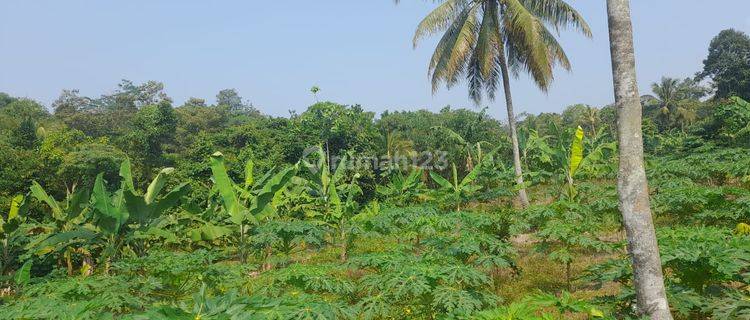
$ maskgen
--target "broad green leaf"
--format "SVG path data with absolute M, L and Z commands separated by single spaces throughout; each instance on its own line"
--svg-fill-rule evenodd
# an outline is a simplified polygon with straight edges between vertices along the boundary
M 409 186 L 415 184 L 419 182 L 423 172 L 424 171 L 420 168 L 416 168 L 408 175 L 404 184 L 405 186 Z
M 151 214 L 152 209 L 145 201 L 144 197 L 137 195 L 130 191 L 125 191 L 123 194 L 125 206 L 131 220 L 141 225 L 145 224 Z
M 17 270 L 14 276 L 14 282 L 19 286 L 23 286 L 29 283 L 31 278 L 31 274 L 32 260 L 28 260 L 23 264 L 21 268 Z
M 174 168 L 164 168 L 153 180 L 148 187 L 145 195 L 145 199 L 144 199 L 147 204 L 151 204 L 156 198 L 163 188 L 166 183 L 166 176 L 174 171 Z
M 583 128 L 579 126 L 577 129 L 572 143 L 570 155 L 570 164 L 569 171 L 570 177 L 573 177 L 578 169 L 583 159 L 583 145 L 584 133 Z
M 458 183 L 458 178 L 457 169 L 455 163 L 452 163 L 452 176 L 453 182 L 452 187 L 453 185 L 454 190 L 458 189 L 459 184 Z
M 331 180 L 335 186 L 335 184 L 336 184 L 343 178 L 346 171 L 347 155 L 344 155 L 337 164 L 336 169 L 333 176 Z
M 69 220 L 73 219 L 81 215 L 88 205 L 90 200 L 90 191 L 87 189 L 83 189 L 75 192 L 69 196 L 68 205 L 66 209 L 67 214 L 66 218 Z
M 211 170 L 215 185 L 217 188 L 224 204 L 226 210 L 230 216 L 231 221 L 236 224 L 240 224 L 244 221 L 245 217 L 244 209 L 240 203 L 234 190 L 233 183 L 227 172 L 225 167 L 223 153 L 217 152 L 211 156 Z
M 11 204 L 10 210 L 8 216 L 8 221 L 14 220 L 15 219 L 19 216 L 20 210 L 21 207 L 25 199 L 26 198 L 22 195 L 17 195 L 12 199 Z M 0 217 L 1 221 L 2 217 Z
M 257 196 L 252 203 L 250 210 L 253 215 L 257 215 L 265 211 L 271 203 L 275 194 L 285 186 L 297 173 L 297 168 L 294 166 L 285 169 L 278 173 L 268 180 L 259 192 Z
M 143 236 L 146 237 L 163 239 L 166 243 L 178 243 L 178 239 L 176 235 L 172 232 L 160 228 L 152 227 L 147 229 Z
M 432 179 L 442 187 L 446 189 L 453 189 L 453 185 L 446 179 L 441 176 L 441 175 L 434 171 L 430 171 L 429 174 Z
M 444 132 L 448 137 L 457 142 L 461 144 L 467 144 L 467 143 L 462 136 L 451 129 L 447 127 L 441 126 L 434 126 L 430 128 L 432 130 Z
M 76 228 L 78 229 L 54 234 L 40 242 L 27 248 L 32 251 L 37 255 L 42 255 L 60 250 L 68 246 L 73 241 L 79 240 L 80 241 L 86 241 L 94 238 L 97 234 L 92 231 L 84 228 Z
M 132 176 L 131 164 L 129 159 L 125 159 L 120 166 L 119 175 L 122 179 L 122 183 L 123 187 L 122 189 L 132 191 L 130 192 L 135 192 L 134 184 Z
M 21 222 L 21 216 L 26 210 L 27 204 L 23 195 L 16 195 L 11 201 L 11 206 L 8 215 L 8 219 L 6 222 L 0 214 L 0 238 L 4 238 L 8 234 L 14 232 L 19 226 Z
M 165 211 L 172 208 L 177 206 L 182 198 L 188 194 L 190 190 L 190 185 L 187 183 L 183 183 L 174 188 L 162 198 L 155 203 L 151 203 L 150 205 L 152 209 L 150 213 L 149 219 L 154 219 L 162 216 Z
M 245 189 L 248 189 L 253 186 L 254 180 L 254 163 L 252 159 L 251 159 L 246 162 L 245 169 L 245 186 L 244 184 Z
M 482 163 L 479 163 L 478 165 L 474 167 L 472 171 L 467 174 L 462 180 L 460 184 L 460 186 L 465 186 L 471 183 L 477 178 L 479 174 L 482 169 Z
M 320 179 L 321 185 L 323 190 L 329 190 L 327 189 L 331 187 L 331 177 L 330 169 L 328 165 L 328 160 L 325 156 L 321 149 L 320 155 L 321 155 L 322 160 L 322 164 L 320 167 Z
M 124 225 L 128 219 L 128 212 L 121 207 L 113 205 L 113 202 L 105 188 L 103 177 L 103 174 L 100 173 L 97 177 L 94 185 L 92 198 L 94 207 L 99 214 L 99 226 L 105 231 L 112 234 L 117 233 L 122 225 Z
M 254 179 L 253 183 L 253 187 L 265 185 L 267 181 L 271 178 L 274 173 L 275 171 L 276 173 L 277 166 L 273 166 L 272 168 L 265 173 L 258 179 Z M 252 190 L 248 189 L 244 191 L 250 191 Z M 236 188 L 239 189 L 243 189 L 241 188 Z
M 228 228 L 215 225 L 208 223 L 199 228 L 191 230 L 190 234 L 191 240 L 196 241 L 212 241 L 231 234 L 232 230 Z
M 62 209 L 57 201 L 46 193 L 46 191 L 34 180 L 30 189 L 32 196 L 41 201 L 45 203 L 51 208 L 53 217 L 57 220 L 64 220 L 64 214 Z

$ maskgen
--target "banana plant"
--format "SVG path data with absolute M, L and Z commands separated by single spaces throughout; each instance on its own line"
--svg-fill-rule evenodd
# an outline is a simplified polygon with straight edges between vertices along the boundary
M 84 256 L 84 268 L 90 261 L 90 255 L 79 246 L 75 246 L 71 241 L 59 241 L 63 235 L 80 228 L 82 224 L 86 222 L 89 205 L 90 192 L 86 189 L 76 190 L 75 186 L 66 191 L 66 196 L 64 200 L 58 201 L 48 194 L 41 185 L 33 180 L 30 190 L 30 194 L 35 198 L 49 207 L 51 212 L 51 216 L 54 223 L 53 227 L 44 229 L 48 232 L 41 234 L 26 247 L 38 255 L 57 254 L 61 254 L 66 266 L 69 275 L 73 275 L 73 254 L 81 252 Z
M 88 209 L 89 192 L 85 189 L 77 190 L 75 186 L 71 189 L 66 191 L 66 198 L 62 201 L 57 201 L 46 192 L 41 185 L 33 180 L 30 190 L 32 196 L 38 200 L 46 204 L 51 209 L 52 217 L 57 225 L 58 230 L 65 231 L 69 229 L 70 225 L 78 222 L 84 217 L 82 217 Z
M 462 151 L 466 152 L 465 168 L 470 171 L 483 162 L 485 156 L 482 150 L 482 143 L 487 144 L 487 141 L 480 141 L 473 144 L 467 141 L 458 133 L 448 127 L 440 126 L 432 126 L 431 130 L 444 133 L 447 137 L 462 146 Z
M 561 193 L 569 199 L 574 199 L 577 195 L 575 184 L 576 174 L 582 171 L 601 173 L 607 164 L 607 157 L 611 151 L 616 150 L 615 142 L 602 142 L 605 128 L 601 128 L 591 141 L 587 141 L 583 128 L 578 126 L 575 131 L 559 129 L 556 125 L 551 125 L 550 129 L 556 138 L 557 144 L 554 148 L 549 146 L 546 141 L 548 137 L 540 137 L 532 130 L 528 138 L 529 156 L 533 153 L 540 163 L 549 165 L 549 171 L 553 180 L 563 185 Z
M 359 173 L 354 174 L 348 184 L 344 180 L 346 173 L 346 166 L 348 154 L 341 158 L 333 172 L 329 166 L 330 161 L 321 147 L 316 149 L 317 159 L 315 164 L 305 161 L 304 165 L 310 170 L 314 177 L 308 183 L 308 193 L 314 198 L 322 212 L 312 212 L 311 215 L 322 214 L 322 220 L 336 231 L 339 244 L 341 249 L 340 258 L 344 262 L 347 258 L 348 247 L 353 240 L 354 230 L 350 220 L 355 214 L 359 206 L 355 198 L 363 193 L 357 182 L 360 177 Z
M 479 186 L 472 184 L 477 178 L 482 168 L 481 163 L 468 173 L 464 178 L 459 181 L 457 170 L 455 163 L 452 163 L 451 167 L 452 171 L 452 180 L 450 181 L 442 177 L 441 175 L 434 171 L 430 171 L 430 176 L 434 182 L 440 186 L 440 191 L 444 192 L 448 200 L 454 204 L 455 204 L 456 211 L 461 211 L 461 205 L 473 194 L 482 189 L 482 186 Z
M 425 195 L 426 187 L 422 180 L 423 170 L 419 168 L 415 168 L 406 177 L 399 171 L 394 171 L 388 184 L 386 185 L 376 185 L 376 192 L 381 196 L 392 201 L 394 204 L 407 205 L 419 201 L 427 200 L 428 197 Z
M 217 152 L 211 156 L 211 167 L 213 182 L 221 200 L 230 222 L 239 228 L 238 247 L 239 259 L 244 262 L 247 258 L 247 243 L 250 230 L 249 227 L 272 217 L 275 213 L 273 202 L 277 195 L 296 174 L 298 169 L 297 165 L 275 172 L 274 168 L 256 181 L 254 175 L 254 162 L 250 159 L 245 166 L 245 178 L 243 184 L 237 184 L 229 176 L 226 169 L 223 153 Z
M 66 247 L 74 243 L 84 244 L 90 249 L 100 250 L 98 261 L 104 272 L 108 272 L 109 263 L 113 257 L 120 253 L 124 247 L 133 253 L 144 253 L 145 244 L 139 233 L 150 231 L 167 210 L 177 205 L 182 197 L 189 191 L 187 184 L 178 185 L 162 197 L 159 196 L 166 183 L 166 176 L 174 170 L 167 168 L 163 170 L 153 179 L 145 193 L 136 191 L 131 173 L 130 161 L 125 160 L 121 165 L 119 174 L 121 178 L 120 188 L 113 192 L 108 191 L 102 174 L 97 175 L 91 194 L 90 203 L 92 211 L 91 219 L 85 223 L 71 225 L 69 229 L 55 234 L 38 244 L 39 249 Z M 74 204 L 83 200 L 71 200 L 82 196 L 73 197 L 62 206 L 44 193 L 42 189 L 33 186 L 32 194 L 40 198 L 52 208 L 53 214 L 62 217 L 80 217 L 82 212 L 78 214 Z M 82 246 L 76 251 L 91 258 L 92 252 Z M 89 270 L 94 269 L 93 260 L 85 267 Z M 71 208 L 67 212 L 65 208 Z
M 12 240 L 24 219 L 25 212 L 28 210 L 28 205 L 26 199 L 23 195 L 18 195 L 11 199 L 11 206 L 6 216 L 0 215 L 0 244 L 2 247 L 2 255 L 0 258 L 0 276 L 5 275 L 13 261 L 15 255 L 12 246 L 13 242 Z
M 615 142 L 605 143 L 597 143 L 591 147 L 590 151 L 584 156 L 585 141 L 584 143 L 585 134 L 583 128 L 578 126 L 573 136 L 570 148 L 566 158 L 564 158 L 567 164 L 563 173 L 568 186 L 565 190 L 565 195 L 570 199 L 574 199 L 577 195 L 577 189 L 575 188 L 574 179 L 579 170 L 586 167 L 590 168 L 605 160 L 606 150 L 614 151 L 616 147 Z
M 119 173 L 121 180 L 120 188 L 112 193 L 108 192 L 102 174 L 97 175 L 92 194 L 92 200 L 95 216 L 95 224 L 97 228 L 97 242 L 103 247 L 100 261 L 105 263 L 104 269 L 106 273 L 110 258 L 119 253 L 121 249 L 126 248 L 137 254 L 141 254 L 145 252 L 146 243 L 142 235 L 145 233 L 160 234 L 159 230 L 154 230 L 166 211 L 178 205 L 180 201 L 189 191 L 187 183 L 180 184 L 172 189 L 163 196 L 159 197 L 166 184 L 166 177 L 173 172 L 173 168 L 163 168 L 150 183 L 145 192 L 140 192 L 135 189 L 129 160 L 125 160 L 121 165 Z

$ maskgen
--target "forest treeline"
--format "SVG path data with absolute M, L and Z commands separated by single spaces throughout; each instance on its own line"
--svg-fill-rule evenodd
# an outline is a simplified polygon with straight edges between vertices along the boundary
M 221 90 L 214 105 L 201 98 L 191 98 L 177 107 L 164 90 L 164 84 L 154 81 L 138 84 L 124 79 L 112 93 L 93 98 L 80 95 L 77 90 L 66 90 L 48 107 L 33 100 L 0 93 L 0 143 L 6 152 L 0 167 L 0 208 L 6 208 L 12 195 L 23 192 L 33 180 L 60 192 L 75 186 L 91 186 L 97 173 L 103 172 L 108 180 L 117 181 L 119 164 L 128 157 L 136 169 L 133 174 L 138 185 L 147 183 L 164 167 L 174 167 L 180 179 L 195 182 L 196 192 L 204 192 L 199 184 L 210 176 L 208 156 L 217 150 L 224 153 L 230 166 L 238 170 L 242 163 L 253 158 L 260 169 L 265 170 L 281 164 L 294 164 L 301 158 L 306 148 L 324 143 L 329 154 L 342 155 L 347 152 L 366 157 L 400 154 L 418 158 L 424 152 L 445 151 L 449 156 L 448 163 L 457 163 L 460 172 L 472 169 L 466 158 L 476 157 L 477 144 L 486 151 L 496 149 L 507 166 L 511 165 L 511 148 L 506 124 L 488 116 L 487 109 L 446 107 L 438 111 L 386 111 L 378 116 L 358 105 L 344 105 L 333 102 L 315 103 L 301 113 L 291 112 L 289 118 L 264 115 L 234 89 Z M 668 154 L 687 147 L 711 143 L 721 146 L 747 146 L 750 136 L 744 126 L 749 116 L 742 99 L 750 99 L 749 68 L 731 60 L 735 49 L 750 55 L 750 40 L 741 32 L 726 30 L 713 40 L 705 66 L 694 78 L 678 79 L 666 77 L 651 85 L 652 92 L 642 96 L 644 122 L 643 128 L 646 151 L 651 155 Z M 596 139 L 616 141 L 616 111 L 613 106 L 595 106 L 577 104 L 566 107 L 561 113 L 523 114 L 518 115 L 520 138 L 527 150 L 535 137 L 550 137 L 552 146 L 567 141 L 556 141 L 562 131 L 570 131 L 579 126 Z M 386 181 L 381 172 L 362 172 L 366 200 L 374 197 L 374 185 Z M 534 165 L 525 160 L 525 166 L 532 171 L 542 164 Z M 712 79 L 708 85 L 700 84 L 702 79 Z

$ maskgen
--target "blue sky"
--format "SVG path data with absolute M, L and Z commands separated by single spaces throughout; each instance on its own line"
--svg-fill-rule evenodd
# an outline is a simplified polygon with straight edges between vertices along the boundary
M 114 1 L 1 0 L 0 6 L 0 90 L 16 96 L 27 96 L 49 105 L 63 89 L 79 89 L 83 95 L 94 96 L 113 91 L 121 78 L 136 81 L 157 80 L 165 83 L 167 92 L 178 105 L 191 96 L 214 100 L 215 94 L 223 88 L 234 88 L 263 112 L 278 116 L 288 115 L 288 109 L 302 111 L 314 100 L 308 89 L 315 84 L 321 88 L 320 98 L 347 104 L 359 104 L 371 111 L 418 109 L 438 110 L 446 105 L 477 108 L 468 99 L 465 86 L 458 86 L 432 95 L 426 69 L 436 38 L 425 41 L 414 51 L 411 40 L 415 25 L 437 4 L 422 0 L 402 0 L 398 6 L 390 0 L 246 1 L 139 0 Z M 691 76 L 700 69 L 710 39 L 723 29 L 732 27 L 750 33 L 750 1 L 744 0 L 632 0 L 638 73 L 642 93 L 647 93 L 649 84 L 664 75 L 679 77 Z M 517 110 L 535 113 L 562 110 L 567 104 L 584 103 L 600 106 L 612 102 L 612 93 L 605 5 L 604 0 L 569 0 L 586 18 L 594 31 L 594 39 L 589 39 L 564 31 L 560 38 L 573 64 L 573 72 L 558 71 L 555 82 L 547 94 L 541 92 L 524 76 L 512 82 Z M 505 118 L 501 95 L 497 101 L 483 103 L 496 118 Z

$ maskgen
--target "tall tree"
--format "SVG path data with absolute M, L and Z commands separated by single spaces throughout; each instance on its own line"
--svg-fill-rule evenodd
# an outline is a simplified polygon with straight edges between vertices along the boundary
M 243 98 L 239 95 L 236 89 L 224 89 L 219 92 L 216 97 L 217 102 L 216 103 L 217 106 L 223 106 L 227 108 L 231 113 L 236 113 L 259 114 L 259 111 L 250 103 L 245 102 Z
M 558 65 L 569 70 L 570 64 L 565 53 L 548 26 L 556 29 L 573 27 L 587 36 L 591 35 L 590 29 L 580 14 L 563 0 L 448 0 L 436 8 L 419 24 L 414 37 L 415 46 L 422 37 L 439 32 L 444 32 L 431 59 L 429 70 L 434 91 L 444 82 L 449 89 L 464 77 L 468 80 L 470 97 L 479 103 L 484 91 L 492 101 L 501 79 L 506 102 L 516 182 L 519 186 L 524 186 L 520 157 L 515 115 L 510 86 L 510 74 L 517 75 L 522 71 L 529 73 L 541 90 L 547 90 L 553 79 L 553 68 Z M 524 207 L 529 205 L 528 197 L 523 187 L 519 192 L 519 199 Z
M 616 106 L 618 113 L 618 132 L 620 161 L 618 179 L 619 203 L 628 240 L 628 250 L 632 260 L 638 312 L 655 320 L 672 319 L 665 291 L 663 274 L 657 241 L 651 213 L 647 180 L 644 165 L 642 127 L 642 110 L 636 77 L 635 60 L 629 0 L 607 0 L 607 6 L 613 78 Z
M 699 85 L 695 80 L 689 78 L 682 80 L 666 77 L 662 77 L 661 81 L 650 85 L 655 96 L 651 100 L 656 103 L 659 109 L 657 118 L 661 119 L 662 127 L 667 128 L 673 124 L 679 124 L 683 130 L 686 125 L 692 124 L 697 117 L 694 103 L 707 94 L 707 90 Z
M 732 29 L 728 29 L 720 32 L 710 43 L 709 52 L 708 57 L 703 61 L 704 65 L 704 70 L 697 75 L 697 79 L 701 80 L 707 78 L 712 80 L 715 93 L 717 98 L 726 98 L 736 95 L 746 100 L 750 100 L 750 37 L 743 32 Z

